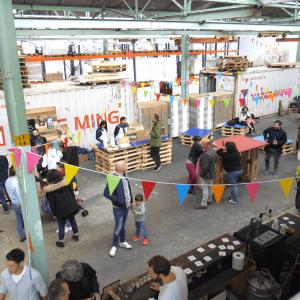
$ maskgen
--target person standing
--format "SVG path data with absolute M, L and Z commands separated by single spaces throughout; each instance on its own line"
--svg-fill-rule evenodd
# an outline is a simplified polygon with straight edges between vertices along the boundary
M 25 254 L 21 249 L 16 248 L 10 251 L 6 256 L 7 263 L 6 261 L 7 268 L 3 270 L 1 274 L 0 295 L 0 300 L 4 300 L 8 296 L 12 300 L 47 300 L 47 287 L 42 277 L 39 272 L 32 267 L 24 264 Z
M 0 155 L 0 202 L 2 205 L 3 211 L 6 215 L 9 211 L 9 208 L 6 201 L 4 192 L 5 190 L 5 183 L 8 177 L 8 170 L 9 166 L 7 157 L 5 156 L 7 155 Z
M 12 165 L 9 169 L 9 177 L 6 181 L 5 186 L 12 203 L 12 207 L 15 213 L 16 219 L 16 227 L 20 238 L 20 242 L 24 242 L 26 239 L 26 235 L 24 229 L 24 223 L 21 205 L 21 198 L 17 179 L 15 170 L 13 166 Z
M 158 114 L 154 114 L 152 121 L 153 125 L 150 134 L 151 139 L 150 144 L 150 155 L 154 161 L 155 162 L 155 166 L 153 170 L 153 171 L 158 173 L 162 166 L 161 165 L 160 155 L 161 139 L 162 126 Z
M 237 148 L 235 143 L 231 142 L 226 142 L 224 147 L 223 147 L 217 151 L 217 154 L 222 157 L 222 161 L 224 170 L 227 172 L 231 186 L 230 185 L 231 192 L 231 196 L 229 199 L 229 203 L 234 204 L 238 204 L 238 188 L 236 184 L 238 180 L 242 175 L 243 174 L 241 161 L 241 157 L 240 153 Z
M 100 300 L 99 284 L 96 271 L 87 263 L 80 262 L 74 259 L 70 259 L 65 262 L 62 266 L 60 271 L 56 275 L 56 279 L 63 279 L 67 284 L 69 288 L 70 293 L 69 294 L 69 300 L 80 300 L 85 299 Z
M 150 288 L 158 292 L 159 292 L 158 300 L 188 300 L 188 293 L 187 278 L 185 273 L 181 267 L 177 266 L 171 266 L 170 262 L 163 256 L 158 255 L 151 258 L 148 262 L 149 274 L 153 280 L 158 280 L 162 281 L 163 285 L 161 287 L 160 283 L 152 283 Z
M 103 148 L 106 148 L 108 143 L 107 124 L 108 123 L 104 120 L 102 120 L 99 125 L 96 131 L 96 140 L 101 144 L 99 145 Z
M 202 138 L 199 136 L 195 136 L 193 139 L 194 143 L 191 148 L 186 163 L 186 168 L 188 172 L 189 175 L 188 180 L 188 184 L 192 184 L 190 188 L 189 193 L 194 194 L 194 187 L 193 185 L 197 182 L 197 178 L 196 169 L 197 163 L 200 156 L 204 151 L 201 142 Z
M 126 117 L 122 116 L 120 119 L 120 123 L 115 127 L 114 133 L 114 137 L 116 141 L 117 142 L 120 138 L 124 137 L 127 131 L 127 129 L 129 126 L 127 122 L 127 121 Z
M 300 166 L 298 166 L 296 170 L 296 174 L 295 174 L 297 186 L 297 191 L 295 199 L 295 206 L 298 212 L 300 213 Z
M 200 176 L 202 192 L 202 198 L 201 205 L 197 207 L 194 208 L 199 209 L 206 209 L 208 204 L 211 204 L 212 200 L 212 194 L 210 184 L 211 186 L 215 177 L 215 169 L 216 155 L 216 151 L 213 146 L 213 143 L 210 141 L 206 141 L 203 146 L 204 146 L 205 153 L 201 155 L 200 160 Z
M 126 223 L 130 206 L 133 202 L 131 186 L 126 176 L 127 168 L 125 161 L 120 161 L 115 163 L 115 171 L 114 175 L 122 177 L 112 194 L 110 194 L 108 184 L 106 186 L 104 192 L 104 197 L 112 201 L 113 209 L 113 213 L 115 222 L 115 226 L 114 230 L 112 247 L 109 253 L 111 257 L 115 256 L 119 242 L 120 247 L 127 249 L 132 249 L 132 246 L 127 242 L 125 238 L 126 232 Z
M 43 156 L 46 152 L 45 147 L 42 145 L 47 144 L 47 139 L 39 134 L 39 132 L 37 128 L 34 128 L 32 131 L 32 136 L 30 137 L 30 141 L 31 147 L 36 147 L 36 153 L 41 156 Z
M 274 123 L 273 127 L 270 127 L 264 130 L 263 134 L 265 142 L 269 143 L 266 145 L 264 149 L 265 153 L 265 165 L 266 167 L 265 174 L 269 174 L 270 160 L 271 157 L 275 158 L 274 159 L 274 170 L 273 175 L 274 177 L 278 177 L 278 172 L 279 160 L 282 153 L 282 147 L 287 141 L 287 136 L 286 132 L 282 129 L 282 123 L 280 120 L 276 120 Z
M 70 290 L 68 284 L 65 280 L 61 279 L 54 279 L 50 284 L 48 290 L 48 300 L 69 300 Z
M 67 219 L 70 223 L 72 228 L 73 234 L 72 239 L 79 242 L 79 235 L 78 228 L 75 217 L 81 207 L 77 203 L 72 187 L 67 185 L 64 178 L 60 176 L 57 170 L 54 170 L 50 170 L 47 175 L 47 180 L 49 184 L 45 186 L 43 190 L 46 194 L 48 200 L 53 214 L 56 218 L 58 223 L 59 232 L 58 233 L 59 239 L 56 243 L 56 247 L 64 247 L 65 226 Z
M 57 149 L 54 148 L 54 144 L 52 143 L 49 144 L 48 153 L 44 154 L 42 164 L 42 168 L 47 168 L 49 172 L 49 170 L 56 169 L 58 161 L 59 163 L 63 156 L 63 155 L 61 151 Z

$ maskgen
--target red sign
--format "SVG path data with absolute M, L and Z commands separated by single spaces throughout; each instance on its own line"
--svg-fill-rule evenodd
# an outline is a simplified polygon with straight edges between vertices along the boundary
M 2 126 L 0 126 L 0 146 L 5 146 L 6 144 L 4 131 L 4 127 Z

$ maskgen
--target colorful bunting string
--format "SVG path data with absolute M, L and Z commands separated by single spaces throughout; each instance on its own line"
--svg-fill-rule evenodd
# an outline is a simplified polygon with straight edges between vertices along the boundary
M 74 177 L 75 177 L 79 170 L 79 167 L 73 165 L 67 164 L 64 165 L 65 171 L 65 177 L 66 183 L 68 186 Z
M 183 204 L 186 197 L 190 188 L 190 185 L 188 184 L 176 184 L 176 187 L 179 198 L 180 204 Z
M 119 176 L 109 174 L 108 173 L 107 178 L 108 187 L 110 195 L 112 195 L 118 184 L 121 179 L 121 177 Z
M 224 185 L 213 185 L 212 184 L 211 189 L 216 200 L 217 204 L 219 204 L 221 200 L 225 187 Z
M 255 201 L 256 195 L 260 187 L 260 184 L 257 182 L 252 182 L 254 183 L 250 183 L 246 184 L 246 188 L 248 192 L 250 199 L 252 203 Z
M 142 181 L 141 183 L 143 188 L 145 199 L 148 200 L 156 184 L 156 182 L 146 181 Z
M 289 195 L 293 182 L 293 178 L 284 178 L 286 179 L 281 179 L 279 182 L 281 188 L 285 197 L 287 198 Z
M 41 158 L 40 156 L 31 152 L 27 151 L 26 153 L 27 169 L 28 173 L 31 174 L 32 172 L 33 171 L 40 160 Z

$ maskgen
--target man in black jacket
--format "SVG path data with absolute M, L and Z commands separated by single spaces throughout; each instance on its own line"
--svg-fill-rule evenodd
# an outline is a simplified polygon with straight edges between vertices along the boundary
M 0 202 L 2 205 L 4 212 L 4 213 L 8 213 L 9 209 L 5 199 L 4 189 L 5 191 L 5 183 L 8 177 L 8 161 L 6 156 L 4 155 L 0 155 Z
M 117 138 L 120 132 L 120 137 L 125 135 L 126 133 L 126 128 L 130 127 L 129 126 L 127 122 L 126 117 L 122 116 L 120 119 L 120 123 L 115 127 L 114 134 L 115 139 L 117 139 Z
M 263 133 L 265 142 L 269 143 L 264 147 L 265 153 L 265 163 L 266 167 L 265 174 L 269 174 L 270 158 L 273 157 L 274 159 L 274 171 L 273 175 L 278 178 L 278 169 L 279 161 L 282 151 L 282 147 L 287 141 L 287 136 L 286 132 L 282 129 L 282 123 L 280 120 L 276 120 L 274 123 L 273 127 L 272 127 L 265 129 Z
M 125 161 L 120 161 L 115 163 L 115 171 L 114 175 L 121 177 L 121 178 L 117 186 L 111 195 L 107 184 L 104 191 L 104 197 L 111 200 L 113 207 L 113 211 L 115 222 L 115 226 L 113 238 L 113 243 L 109 256 L 114 257 L 116 253 L 119 240 L 120 240 L 119 245 L 124 248 L 128 249 L 132 249 L 132 246 L 126 242 L 125 236 L 126 222 L 130 206 L 133 201 L 131 187 L 129 182 L 126 176 L 127 169 Z
M 45 147 L 41 145 L 47 144 L 47 139 L 39 134 L 39 132 L 37 128 L 34 128 L 32 131 L 32 136 L 30 138 L 31 147 L 37 146 L 37 151 L 36 151 L 38 155 L 42 156 L 44 155 L 46 151 L 45 152 Z M 41 147 L 38 147 L 39 146 Z

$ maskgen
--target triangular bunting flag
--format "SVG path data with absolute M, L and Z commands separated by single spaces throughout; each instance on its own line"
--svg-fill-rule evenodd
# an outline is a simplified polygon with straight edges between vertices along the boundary
M 259 189 L 260 185 L 258 182 L 252 182 L 254 183 L 250 183 L 246 184 L 246 188 L 248 192 L 250 199 L 252 203 L 255 201 L 256 195 Z
M 28 234 L 28 246 L 29 250 L 33 255 L 35 251 L 34 252 L 34 248 L 30 233 L 29 231 Z
M 187 104 L 188 100 L 187 98 L 183 98 L 183 102 L 184 106 Z
M 187 86 L 188 85 L 190 84 L 190 80 L 188 78 L 186 81 Z
M 284 178 L 286 179 L 281 179 L 279 182 L 282 190 L 286 198 L 288 197 L 291 189 L 291 187 L 293 183 L 293 178 Z
M 231 99 L 225 99 L 223 100 L 225 107 L 228 107 L 230 103 Z
M 136 86 L 132 86 L 132 93 L 135 94 L 137 93 L 137 87 Z
M 119 176 L 117 176 L 109 174 L 107 176 L 107 181 L 110 195 L 112 195 L 112 194 L 116 188 L 118 184 L 121 179 L 121 177 Z
M 245 105 L 245 99 L 244 98 L 240 98 L 239 101 L 240 103 L 240 107 L 244 107 Z
M 225 187 L 225 185 L 212 185 L 211 188 L 212 191 L 216 200 L 217 204 L 219 204 L 221 200 Z
M 260 86 L 256 85 L 256 91 L 258 91 L 258 87 Z
M 141 182 L 143 188 L 145 199 L 148 200 L 156 184 L 156 182 L 144 181 Z
M 66 149 L 68 145 L 68 138 L 66 138 L 68 137 L 64 138 L 64 148 Z
M 259 95 L 255 95 L 253 98 L 256 104 L 258 105 L 260 103 L 260 99 Z
M 48 149 L 49 145 L 47 144 L 44 145 L 45 151 L 45 153 L 48 154 Z
M 210 99 L 209 102 L 209 103 L 212 109 L 214 106 L 214 99 Z
M 31 148 L 31 152 L 35 154 L 37 153 L 37 147 L 35 146 Z
M 275 93 L 270 93 L 269 96 L 270 100 L 273 102 L 275 98 Z
M 200 106 L 201 100 L 202 99 L 196 99 L 195 102 L 195 106 L 198 107 Z
M 242 93 L 244 98 L 246 98 L 246 97 L 248 93 L 248 89 L 244 89 L 240 91 L 242 92 L 240 93 Z
M 79 129 L 78 134 L 78 141 L 80 144 L 81 136 L 81 131 Z
M 54 141 L 53 144 L 56 151 L 57 152 L 59 150 L 59 146 L 58 141 Z
M 12 165 L 12 167 L 13 165 L 15 172 L 17 168 L 16 165 L 14 154 L 15 153 L 11 152 L 9 154 L 10 161 Z
M 145 82 L 143 82 L 140 84 L 142 89 L 143 88 L 145 87 Z
M 289 97 L 293 96 L 292 95 L 292 88 L 288 88 L 287 90 L 286 88 L 286 95 Z
M 12 153 L 13 153 L 14 157 L 14 161 L 15 165 L 14 167 L 15 169 L 19 167 L 21 159 L 21 149 L 17 148 L 13 148 L 8 150 Z
M 187 194 L 190 188 L 190 185 L 188 184 L 176 184 L 176 187 L 179 198 L 180 203 L 183 204 Z
M 172 105 L 174 100 L 174 96 L 172 95 L 169 96 L 170 104 Z
M 158 93 L 156 95 L 155 93 L 157 101 L 159 101 L 161 95 L 162 94 Z
M 75 177 L 79 170 L 79 167 L 68 164 L 66 164 L 64 165 L 65 169 L 65 177 L 66 183 L 68 186 L 74 177 Z
M 71 136 L 72 142 L 73 144 L 75 141 L 75 137 L 74 132 Z
M 40 156 L 35 154 L 31 152 L 26 152 L 27 169 L 27 170 L 30 175 L 40 160 L 41 157 Z
M 144 90 L 143 94 L 144 92 L 144 97 L 146 98 L 148 94 L 148 90 Z

